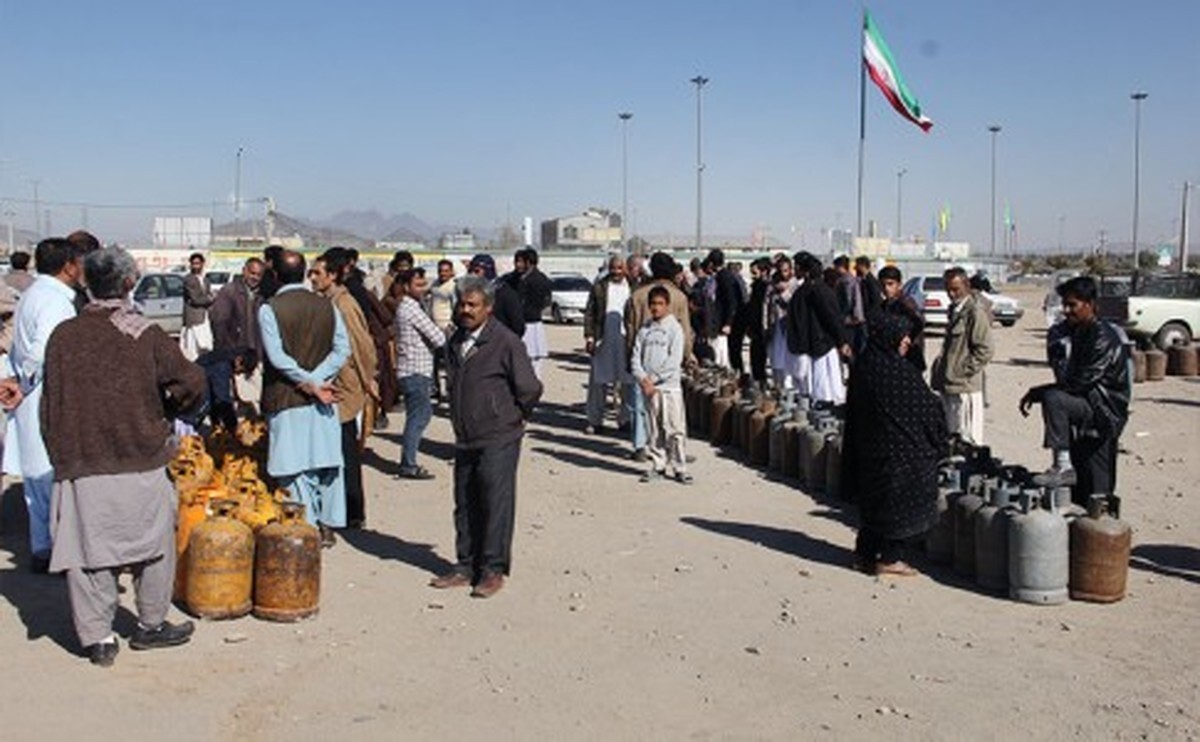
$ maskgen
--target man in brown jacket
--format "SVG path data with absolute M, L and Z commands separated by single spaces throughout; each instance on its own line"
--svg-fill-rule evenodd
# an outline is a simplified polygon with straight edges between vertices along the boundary
M 54 545 L 50 568 L 53 572 L 65 571 L 75 629 L 93 664 L 111 666 L 119 648 L 112 624 L 118 607 L 118 575 L 127 569 L 133 571 L 139 621 L 128 644 L 134 649 L 151 649 L 187 643 L 194 627 L 190 621 L 176 625 L 166 621 L 175 576 L 175 540 L 176 496 L 165 467 L 173 455 L 169 415 L 192 411 L 204 402 L 205 380 L 202 369 L 186 360 L 178 347 L 161 329 L 131 309 L 127 299 L 136 279 L 136 264 L 127 251 L 114 247 L 91 252 L 83 263 L 91 299 L 79 316 L 60 324 L 47 342 L 40 418 L 55 479 L 51 510 Z
M 377 355 L 375 345 L 360 307 L 342 283 L 350 264 L 343 252 L 333 251 L 315 260 L 309 274 L 314 291 L 331 300 L 341 316 L 349 336 L 351 355 L 334 380 L 334 387 L 337 393 L 339 417 L 342 428 L 342 446 L 347 528 L 362 528 L 365 524 L 365 498 L 362 476 L 361 444 L 366 438 L 362 425 L 362 416 L 367 404 L 373 404 L 379 394 L 376 379 Z

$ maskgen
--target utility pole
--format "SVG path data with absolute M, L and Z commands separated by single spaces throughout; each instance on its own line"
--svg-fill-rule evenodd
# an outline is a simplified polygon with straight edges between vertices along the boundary
M 989 256 L 995 256 L 996 210 L 996 148 L 997 136 L 1001 129 L 1000 125 L 990 125 L 987 129 L 991 134 L 991 224 L 989 236 L 990 241 L 989 252 Z
M 40 226 L 41 224 L 41 212 L 39 194 L 40 179 L 32 179 L 31 181 L 33 192 L 33 214 L 34 218 L 33 222 L 34 238 L 35 242 L 40 240 L 41 232 Z
M 901 168 L 897 173 L 897 201 L 896 224 L 896 231 L 895 238 L 898 243 L 903 239 L 902 226 L 902 187 L 903 177 L 907 172 L 906 168 Z
M 1189 239 L 1189 212 L 1190 190 L 1196 185 L 1185 181 L 1183 187 L 1183 193 L 1181 221 L 1180 242 L 1179 257 L 1181 273 L 1187 271 Z
M 1145 92 L 1138 91 L 1131 93 L 1130 98 L 1134 101 L 1135 113 L 1134 156 L 1133 212 L 1132 233 L 1134 271 L 1139 270 L 1139 247 L 1138 242 L 1140 183 L 1140 116 L 1141 104 L 1149 95 Z
M 702 89 L 709 82 L 709 78 L 699 75 L 690 80 L 696 87 L 697 96 L 696 100 L 697 106 L 696 129 L 696 161 L 697 183 L 696 208 L 696 249 L 698 253 L 702 248 L 702 177 L 704 168 L 702 156 Z
M 622 136 L 622 202 L 621 221 L 625 246 L 628 246 L 632 233 L 629 229 L 628 184 L 628 122 L 634 115 L 630 112 L 621 112 L 617 114 L 621 122 Z
M 239 246 L 241 242 L 240 223 L 241 195 L 241 164 L 243 151 L 243 147 L 238 147 L 236 155 L 235 187 L 234 200 L 234 208 L 235 244 Z

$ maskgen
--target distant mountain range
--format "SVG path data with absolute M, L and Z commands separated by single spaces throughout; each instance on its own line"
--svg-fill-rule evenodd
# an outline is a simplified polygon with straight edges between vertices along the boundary
M 308 220 L 279 212 L 275 213 L 275 233 L 281 235 L 300 235 L 307 244 L 338 245 L 360 249 L 369 248 L 378 242 L 412 242 L 435 246 L 442 234 L 461 231 L 462 226 L 432 225 L 407 212 L 399 215 L 385 215 L 374 209 L 342 211 L 324 220 Z M 239 226 L 231 222 L 214 226 L 214 237 L 233 237 L 239 234 L 261 234 L 262 225 L 242 221 Z M 486 242 L 493 230 L 469 229 L 482 242 Z

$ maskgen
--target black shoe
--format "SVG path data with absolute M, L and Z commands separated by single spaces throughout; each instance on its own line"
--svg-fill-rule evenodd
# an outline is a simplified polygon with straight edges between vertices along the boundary
M 337 541 L 335 533 L 333 529 L 322 524 L 319 525 L 320 543 L 322 548 L 330 548 L 334 546 Z
M 1069 487 L 1074 486 L 1077 482 L 1077 472 L 1072 468 L 1062 468 L 1055 466 L 1043 472 L 1035 475 L 1030 479 L 1034 485 L 1040 487 Z
M 119 642 L 114 639 L 112 642 L 102 642 L 91 645 L 88 649 L 89 661 L 94 665 L 101 667 L 108 667 L 112 666 L 119 651 Z
M 190 621 L 185 621 L 179 624 L 174 624 L 164 621 L 155 628 L 144 628 L 139 624 L 129 641 L 130 648 L 136 650 L 145 650 L 163 648 L 181 645 L 189 642 L 194 630 L 194 624 Z
M 649 460 L 648 454 L 644 448 L 639 448 L 633 453 L 632 458 L 635 462 L 643 463 Z

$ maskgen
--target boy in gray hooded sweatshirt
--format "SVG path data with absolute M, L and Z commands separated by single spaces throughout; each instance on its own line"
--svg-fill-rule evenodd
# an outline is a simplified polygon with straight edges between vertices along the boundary
M 669 464 L 673 469 L 675 477 L 680 483 L 691 484 L 692 478 L 685 468 L 686 425 L 681 383 L 685 338 L 682 326 L 669 311 L 670 295 L 663 286 L 655 286 L 648 294 L 650 317 L 638 331 L 631 356 L 632 373 L 647 401 L 647 452 L 652 468 L 640 478 L 643 483 L 663 479 Z

